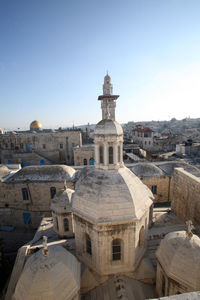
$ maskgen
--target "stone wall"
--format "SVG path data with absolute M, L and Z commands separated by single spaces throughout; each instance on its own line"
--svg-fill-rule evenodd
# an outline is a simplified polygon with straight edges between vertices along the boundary
M 156 177 L 151 176 L 153 177 L 146 177 L 140 178 L 145 185 L 152 191 L 152 186 L 157 186 L 157 191 L 154 195 L 155 198 L 154 203 L 157 202 L 166 202 L 170 201 L 170 180 L 171 180 L 169 176 L 159 176 L 161 177 L 155 176 Z
M 192 291 L 192 289 L 188 287 L 187 287 L 180 283 L 167 276 L 160 263 L 158 261 L 157 267 L 156 286 L 156 290 L 159 297 L 161 297 L 179 294 L 186 293 Z
M 86 146 L 75 148 L 74 149 L 74 165 L 77 166 L 84 165 L 84 161 L 86 165 L 86 161 L 88 166 L 90 164 L 90 160 L 92 157 L 94 161 L 94 145 L 90 145 L 92 146 Z
M 184 221 L 191 220 L 194 224 L 199 225 L 200 225 L 200 217 L 199 219 L 200 213 L 200 178 L 197 177 L 184 170 L 183 168 L 177 168 L 174 170 L 173 181 L 172 202 L 171 206 L 173 211 L 178 217 Z
M 27 162 L 26 157 L 23 153 L 35 153 L 43 157 L 35 156 L 36 163 L 40 162 L 40 160 L 45 158 L 50 160 L 54 163 L 61 163 L 73 164 L 74 160 L 73 155 L 73 147 L 78 146 L 82 146 L 82 136 L 80 131 L 68 131 L 46 132 L 20 132 L 15 134 L 11 133 L 0 135 L 0 158 L 2 163 L 8 163 L 8 159 L 13 163 L 20 162 L 20 159 L 23 163 Z
M 11 225 L 17 227 L 30 227 L 37 228 L 41 221 L 42 217 L 51 216 L 51 212 L 50 208 L 51 202 L 51 197 L 50 188 L 55 187 L 57 191 L 64 187 L 64 182 L 42 182 L 20 183 L 12 183 L 0 182 L 0 225 Z M 29 196 L 29 200 L 23 200 L 22 192 L 22 188 L 26 188 Z M 25 224 L 24 218 L 24 214 L 30 214 L 30 224 Z M 67 182 L 67 187 L 74 189 L 74 184 L 71 182 Z

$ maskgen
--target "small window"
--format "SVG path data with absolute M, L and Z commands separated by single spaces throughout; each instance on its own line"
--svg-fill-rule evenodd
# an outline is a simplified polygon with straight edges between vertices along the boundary
M 112 260 L 121 260 L 121 243 L 120 239 L 115 239 L 114 241 L 113 239 L 112 246 Z
M 109 164 L 113 164 L 113 148 L 111 145 L 109 148 Z
M 84 159 L 83 162 L 84 165 L 87 165 L 87 159 Z
M 60 149 L 63 149 L 63 144 L 60 144 Z
M 100 146 L 99 149 L 100 163 L 103 163 L 103 146 Z
M 162 296 L 165 296 L 165 278 L 163 274 L 162 277 Z
M 6 148 L 8 148 L 8 144 L 6 142 L 5 147 Z
M 15 144 L 11 143 L 11 149 L 14 149 L 14 145 Z
M 157 194 L 157 185 L 153 185 L 152 188 L 152 192 L 153 194 Z
M 86 252 L 91 255 L 92 255 L 92 248 L 90 236 L 87 234 L 86 235 Z
M 29 196 L 27 188 L 22 188 L 22 194 L 23 200 L 29 200 Z
M 58 219 L 59 218 L 55 217 L 55 225 L 58 232 L 59 230 Z
M 20 144 L 20 149 L 23 149 L 24 147 L 23 143 Z
M 120 145 L 118 145 L 118 162 L 120 162 L 121 151 L 120 150 Z
M 46 144 L 43 144 L 43 149 L 46 149 Z
M 67 218 L 66 217 L 63 221 L 64 229 L 65 232 L 69 231 L 69 222 Z
M 151 141 L 149 141 L 149 145 L 151 145 Z
M 52 200 L 55 195 L 56 193 L 56 188 L 55 187 L 51 187 L 50 190 L 50 195 Z

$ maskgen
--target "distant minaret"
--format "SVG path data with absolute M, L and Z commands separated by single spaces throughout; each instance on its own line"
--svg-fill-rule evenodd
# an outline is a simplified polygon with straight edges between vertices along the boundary
M 115 113 L 116 101 L 119 96 L 117 95 L 113 95 L 113 86 L 111 82 L 111 77 L 107 74 L 104 78 L 103 91 L 103 95 L 99 96 L 97 100 L 101 100 L 102 118 L 103 119 L 108 119 L 115 120 Z

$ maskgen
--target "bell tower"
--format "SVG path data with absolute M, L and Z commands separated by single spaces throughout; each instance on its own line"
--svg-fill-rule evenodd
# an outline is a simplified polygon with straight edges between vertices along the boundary
M 107 74 L 104 78 L 103 91 L 103 95 L 99 96 L 98 98 L 101 102 L 102 116 L 102 120 L 108 119 L 115 120 L 115 114 L 116 100 L 118 99 L 119 95 L 113 95 L 113 86 L 111 82 L 111 77 Z
M 107 170 L 110 169 L 117 169 L 124 166 L 123 161 L 123 131 L 121 126 L 115 119 L 115 115 L 116 101 L 119 97 L 119 95 L 113 95 L 113 87 L 111 83 L 111 77 L 107 74 L 104 78 L 103 91 L 103 95 L 100 95 L 97 99 L 101 101 L 102 116 L 102 120 L 96 125 L 94 142 L 95 144 L 95 167 L 98 168 Z

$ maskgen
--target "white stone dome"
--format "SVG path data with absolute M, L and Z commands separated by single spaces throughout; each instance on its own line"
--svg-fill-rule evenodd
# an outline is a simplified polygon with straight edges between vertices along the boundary
M 53 300 L 57 299 L 62 300 L 69 300 L 73 299 L 78 292 L 80 288 L 80 264 L 75 257 L 61 246 L 56 245 L 49 247 L 49 256 L 43 256 L 42 249 L 32 255 L 28 259 L 26 263 L 23 271 L 17 283 L 14 295 L 14 300 Z
M 58 191 L 52 200 L 51 208 L 53 211 L 63 213 L 71 211 L 70 205 L 71 201 L 72 194 L 74 193 L 74 190 L 70 189 L 62 189 Z
M 109 119 L 103 119 L 96 125 L 95 130 L 95 135 L 104 135 L 104 136 L 108 135 L 108 136 L 112 135 L 116 135 L 118 136 L 123 135 L 123 130 L 121 126 L 117 121 Z
M 127 167 L 122 167 L 117 170 L 104 170 L 93 168 L 84 168 L 81 172 L 78 182 L 77 181 L 75 192 L 72 198 L 72 211 L 79 215 L 97 223 L 106 222 L 113 222 L 128 221 L 140 219 L 152 204 L 153 195 L 149 189 L 141 182 L 139 178 L 132 173 Z
M 156 253 L 156 257 L 164 270 L 169 277 L 182 284 L 191 287 L 195 290 L 200 290 L 200 238 L 194 234 L 190 240 L 189 240 L 185 231 L 178 231 L 167 234 L 161 243 Z

